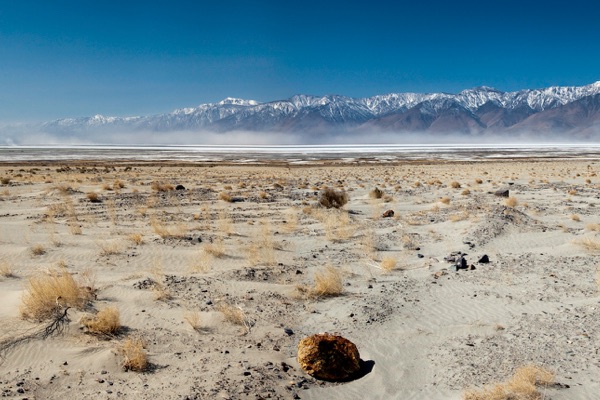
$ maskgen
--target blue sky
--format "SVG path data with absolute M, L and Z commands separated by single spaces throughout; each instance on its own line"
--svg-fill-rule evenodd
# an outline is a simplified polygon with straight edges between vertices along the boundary
M 286 98 L 298 93 L 318 95 L 337 94 L 358 97 L 394 92 L 421 92 L 442 91 L 454 93 L 469 87 L 488 85 L 505 91 L 559 85 L 583 85 L 600 80 L 600 30 L 597 22 L 600 6 L 591 1 L 548 2 L 506 1 L 295 1 L 101 1 L 82 0 L 28 1 L 0 0 L 0 122 L 37 121 L 98 114 L 122 116 L 160 113 L 232 97 L 266 101 Z

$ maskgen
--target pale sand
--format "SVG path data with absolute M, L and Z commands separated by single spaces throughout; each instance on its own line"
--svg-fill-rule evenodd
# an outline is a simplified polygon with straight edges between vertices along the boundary
M 545 388 L 545 399 L 594 399 L 600 392 L 600 296 L 596 273 L 600 252 L 576 244 L 583 237 L 599 241 L 600 212 L 600 162 L 594 161 L 445 163 L 424 162 L 401 165 L 286 167 L 221 166 L 207 167 L 163 164 L 90 170 L 78 170 L 76 161 L 66 170 L 38 165 L 0 167 L 0 177 L 11 177 L 11 183 L 0 186 L 0 265 L 10 266 L 16 277 L 0 277 L 0 337 L 6 343 L 37 331 L 45 324 L 20 319 L 19 306 L 29 275 L 64 263 L 76 277 L 93 270 L 98 296 L 87 313 L 112 305 L 119 309 L 124 332 L 108 341 L 91 336 L 80 328 L 79 320 L 87 311 L 69 310 L 71 321 L 67 331 L 44 340 L 36 338 L 18 343 L 4 351 L 0 360 L 0 388 L 7 397 L 38 399 L 179 399 L 244 398 L 361 399 L 460 399 L 465 388 L 504 380 L 519 366 L 532 362 L 556 372 L 556 381 L 571 388 Z M 303 336 L 324 331 L 337 332 L 353 341 L 373 369 L 360 379 L 345 383 L 318 382 L 303 372 L 295 359 L 296 345 Z M 344 295 L 325 299 L 302 298 L 296 286 L 312 285 L 314 274 L 328 264 L 343 272 Z M 129 334 L 145 338 L 151 364 L 149 372 L 124 372 L 116 347 Z M 316 193 L 325 186 L 344 188 L 351 198 L 341 212 L 316 208 Z M 243 309 L 249 329 L 226 322 L 216 306 L 224 301 Z M 475 270 L 450 271 L 444 257 L 461 250 Z M 513 209 L 491 193 L 506 186 L 519 202 Z M 185 185 L 186 190 L 157 193 L 150 185 L 154 181 Z M 171 297 L 158 300 L 147 279 L 161 282 Z M 219 259 L 204 253 L 206 243 L 216 246 L 222 241 L 225 255 Z M 195 331 L 184 319 L 188 312 L 198 312 L 202 329 Z M 397 259 L 397 269 L 386 274 L 380 267 L 382 258 Z M 388 202 L 368 196 L 376 186 L 392 197 Z M 244 201 L 229 203 L 218 198 L 223 190 Z M 85 194 L 96 190 L 104 201 L 90 204 Z M 126 184 L 121 190 L 105 190 L 117 178 Z M 127 236 L 141 233 L 144 243 L 135 245 Z M 41 244 L 46 253 L 33 256 L 31 248 Z M 380 218 L 388 208 L 397 212 L 395 218 Z M 476 263 L 484 253 L 492 260 L 488 265 Z M 160 229 L 171 230 L 173 237 L 160 237 Z M 270 251 L 255 250 L 267 241 Z M 460 182 L 461 188 L 451 188 L 451 181 Z M 438 201 L 443 197 L 451 198 L 448 205 Z M 294 330 L 289 337 L 282 328 Z M 346 214 L 350 222 L 340 224 Z

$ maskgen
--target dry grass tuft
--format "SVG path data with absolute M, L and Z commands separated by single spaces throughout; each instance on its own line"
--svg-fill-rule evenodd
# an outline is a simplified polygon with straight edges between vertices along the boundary
M 315 282 L 314 287 L 310 290 L 310 294 L 314 297 L 332 297 L 341 295 L 343 291 L 343 282 L 341 274 L 337 269 L 331 266 L 327 266 L 325 269 L 319 272 L 315 273 Z
M 219 312 L 223 314 L 225 321 L 229 322 L 235 325 L 239 325 L 243 327 L 246 333 L 250 333 L 251 323 L 245 313 L 241 307 L 237 306 L 224 302 L 218 304 L 217 308 Z
M 281 245 L 275 242 L 270 225 L 267 221 L 261 221 L 261 227 L 260 234 L 256 235 L 257 240 L 252 242 L 247 249 L 247 254 L 248 260 L 251 265 L 258 265 L 260 264 L 268 266 L 274 266 L 277 262 L 275 252 L 276 249 L 281 249 Z
M 171 184 L 169 184 L 161 182 L 156 182 L 156 181 L 151 183 L 151 189 L 157 192 L 164 192 L 173 191 L 175 187 Z
M 223 238 L 218 237 L 214 239 L 213 243 L 207 243 L 203 245 L 203 251 L 210 256 L 218 258 L 222 258 L 226 255 L 225 250 L 224 242 Z
M 451 199 L 448 197 L 441 197 L 439 201 L 443 204 L 449 205 L 448 204 L 450 203 Z
M 456 189 L 461 188 L 461 184 L 460 183 L 456 181 L 452 181 L 450 184 L 450 187 Z
M 219 196 L 219 199 L 224 201 L 227 202 L 231 202 L 233 201 L 233 197 L 230 194 L 230 193 L 223 191 L 225 192 L 220 192 L 218 198 Z
M 139 233 L 133 233 L 129 235 L 128 234 L 128 239 L 132 242 L 137 245 L 140 245 L 144 243 L 143 239 L 143 235 Z
M 175 225 L 167 225 L 156 218 L 152 216 L 150 224 L 154 232 L 164 239 L 167 238 L 180 238 L 185 236 L 188 232 L 188 228 L 185 223 L 181 222 Z
M 11 180 L 11 178 L 7 177 L 3 177 L 0 179 L 0 183 L 4 185 L 6 185 L 10 184 Z
M 120 320 L 120 313 L 116 307 L 109 307 L 99 311 L 94 317 L 87 316 L 82 318 L 81 323 L 87 328 L 87 332 L 93 334 L 107 336 L 109 336 L 117 334 L 121 327 Z
M 87 198 L 90 202 L 95 203 L 99 203 L 102 201 L 98 193 L 96 192 L 88 192 L 86 195 Z
M 590 224 L 586 224 L 586 229 L 592 231 L 600 231 L 600 223 L 588 223 Z
M 113 183 L 113 189 L 116 190 L 122 189 L 126 186 L 124 182 L 118 179 L 116 179 Z
M 574 241 L 576 242 L 575 243 L 583 247 L 587 250 L 592 252 L 596 252 L 600 251 L 600 240 L 594 237 L 585 237 Z
M 397 260 L 394 258 L 390 257 L 386 257 L 382 259 L 381 264 L 381 268 L 384 272 L 388 273 L 396 269 L 397 265 Z
M 22 304 L 20 308 L 21 316 L 26 319 L 44 320 L 53 316 L 60 308 L 68 306 L 81 309 L 90 301 L 93 296 L 93 289 L 80 285 L 69 272 L 64 269 L 60 271 L 53 270 L 43 274 L 41 273 L 29 278 L 25 294 L 22 299 Z
M 375 199 L 380 199 L 384 196 L 384 192 L 378 188 L 377 187 L 374 189 L 369 193 L 369 197 Z
M 505 200 L 505 205 L 508 207 L 515 207 L 518 205 L 518 201 L 516 197 L 512 196 Z
M 470 195 L 471 193 L 469 189 L 465 188 L 461 193 L 461 195 Z
M 97 241 L 96 244 L 99 247 L 101 256 L 107 256 L 116 255 L 122 253 L 123 249 L 120 241 L 116 240 L 108 240 L 106 241 Z
M 582 221 L 581 220 L 579 216 L 580 215 L 574 214 L 573 213 L 570 217 L 571 220 L 578 222 Z
M 468 389 L 463 395 L 463 400 L 537 400 L 542 399 L 542 395 L 538 390 L 538 386 L 544 387 L 554 382 L 554 374 L 544 368 L 533 365 L 527 365 L 517 369 L 512 377 L 505 382 L 486 387 L 482 389 Z
M 148 357 L 145 348 L 146 345 L 144 340 L 139 337 L 129 337 L 119 345 L 119 351 L 123 357 L 122 365 L 125 370 L 129 370 L 141 372 L 147 369 L 148 365 Z
M 5 261 L 3 261 L 0 265 L 0 276 L 6 278 L 12 278 L 16 277 L 16 275 L 9 263 Z
M 203 330 L 204 328 L 202 324 L 202 320 L 199 312 L 197 311 L 189 311 L 184 314 L 184 318 L 194 330 L 199 332 Z
M 45 247 L 41 244 L 37 244 L 33 246 L 32 246 L 30 250 L 32 254 L 33 255 L 38 256 L 42 255 L 46 253 L 46 251 Z
M 320 193 L 319 200 L 319 204 L 327 208 L 340 208 L 344 206 L 348 202 L 349 198 L 347 193 L 343 190 L 339 191 L 334 191 L 336 190 L 330 188 L 326 188 Z

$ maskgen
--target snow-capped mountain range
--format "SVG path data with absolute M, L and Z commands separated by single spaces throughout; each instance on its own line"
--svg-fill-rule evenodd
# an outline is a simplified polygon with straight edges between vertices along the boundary
M 86 135 L 108 131 L 131 132 L 196 132 L 200 135 L 205 132 L 228 132 L 233 131 L 268 132 L 314 135 L 340 134 L 353 135 L 367 133 L 399 133 L 416 132 L 475 135 L 532 133 L 569 135 L 582 138 L 600 138 L 600 81 L 589 85 L 577 87 L 554 87 L 506 92 L 483 86 L 465 90 L 457 94 L 439 93 L 395 93 L 364 98 L 353 98 L 335 95 L 322 96 L 296 95 L 288 99 L 268 102 L 228 98 L 216 103 L 204 104 L 197 107 L 179 109 L 167 114 L 132 117 L 108 117 L 97 115 L 90 117 L 61 119 L 36 126 L 40 132 L 59 135 Z

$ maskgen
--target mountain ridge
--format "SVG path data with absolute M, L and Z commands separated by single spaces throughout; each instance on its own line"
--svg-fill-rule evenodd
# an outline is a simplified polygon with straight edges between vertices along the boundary
M 264 102 L 229 97 L 218 102 L 202 104 L 195 107 L 181 108 L 168 113 L 145 116 L 119 117 L 96 115 L 89 117 L 59 119 L 29 127 L 43 133 L 55 135 L 84 137 L 105 132 L 144 132 L 159 133 L 184 131 L 201 135 L 205 132 L 224 133 L 235 131 L 264 132 L 299 135 L 356 135 L 381 132 L 397 134 L 412 133 L 475 135 L 516 135 L 523 132 L 548 135 L 576 136 L 580 138 L 600 138 L 600 81 L 584 86 L 555 86 L 538 89 L 526 89 L 513 92 L 504 92 L 486 85 L 463 90 L 456 94 L 439 92 L 427 93 L 392 93 L 362 98 L 334 95 L 317 96 L 298 94 L 287 99 Z

